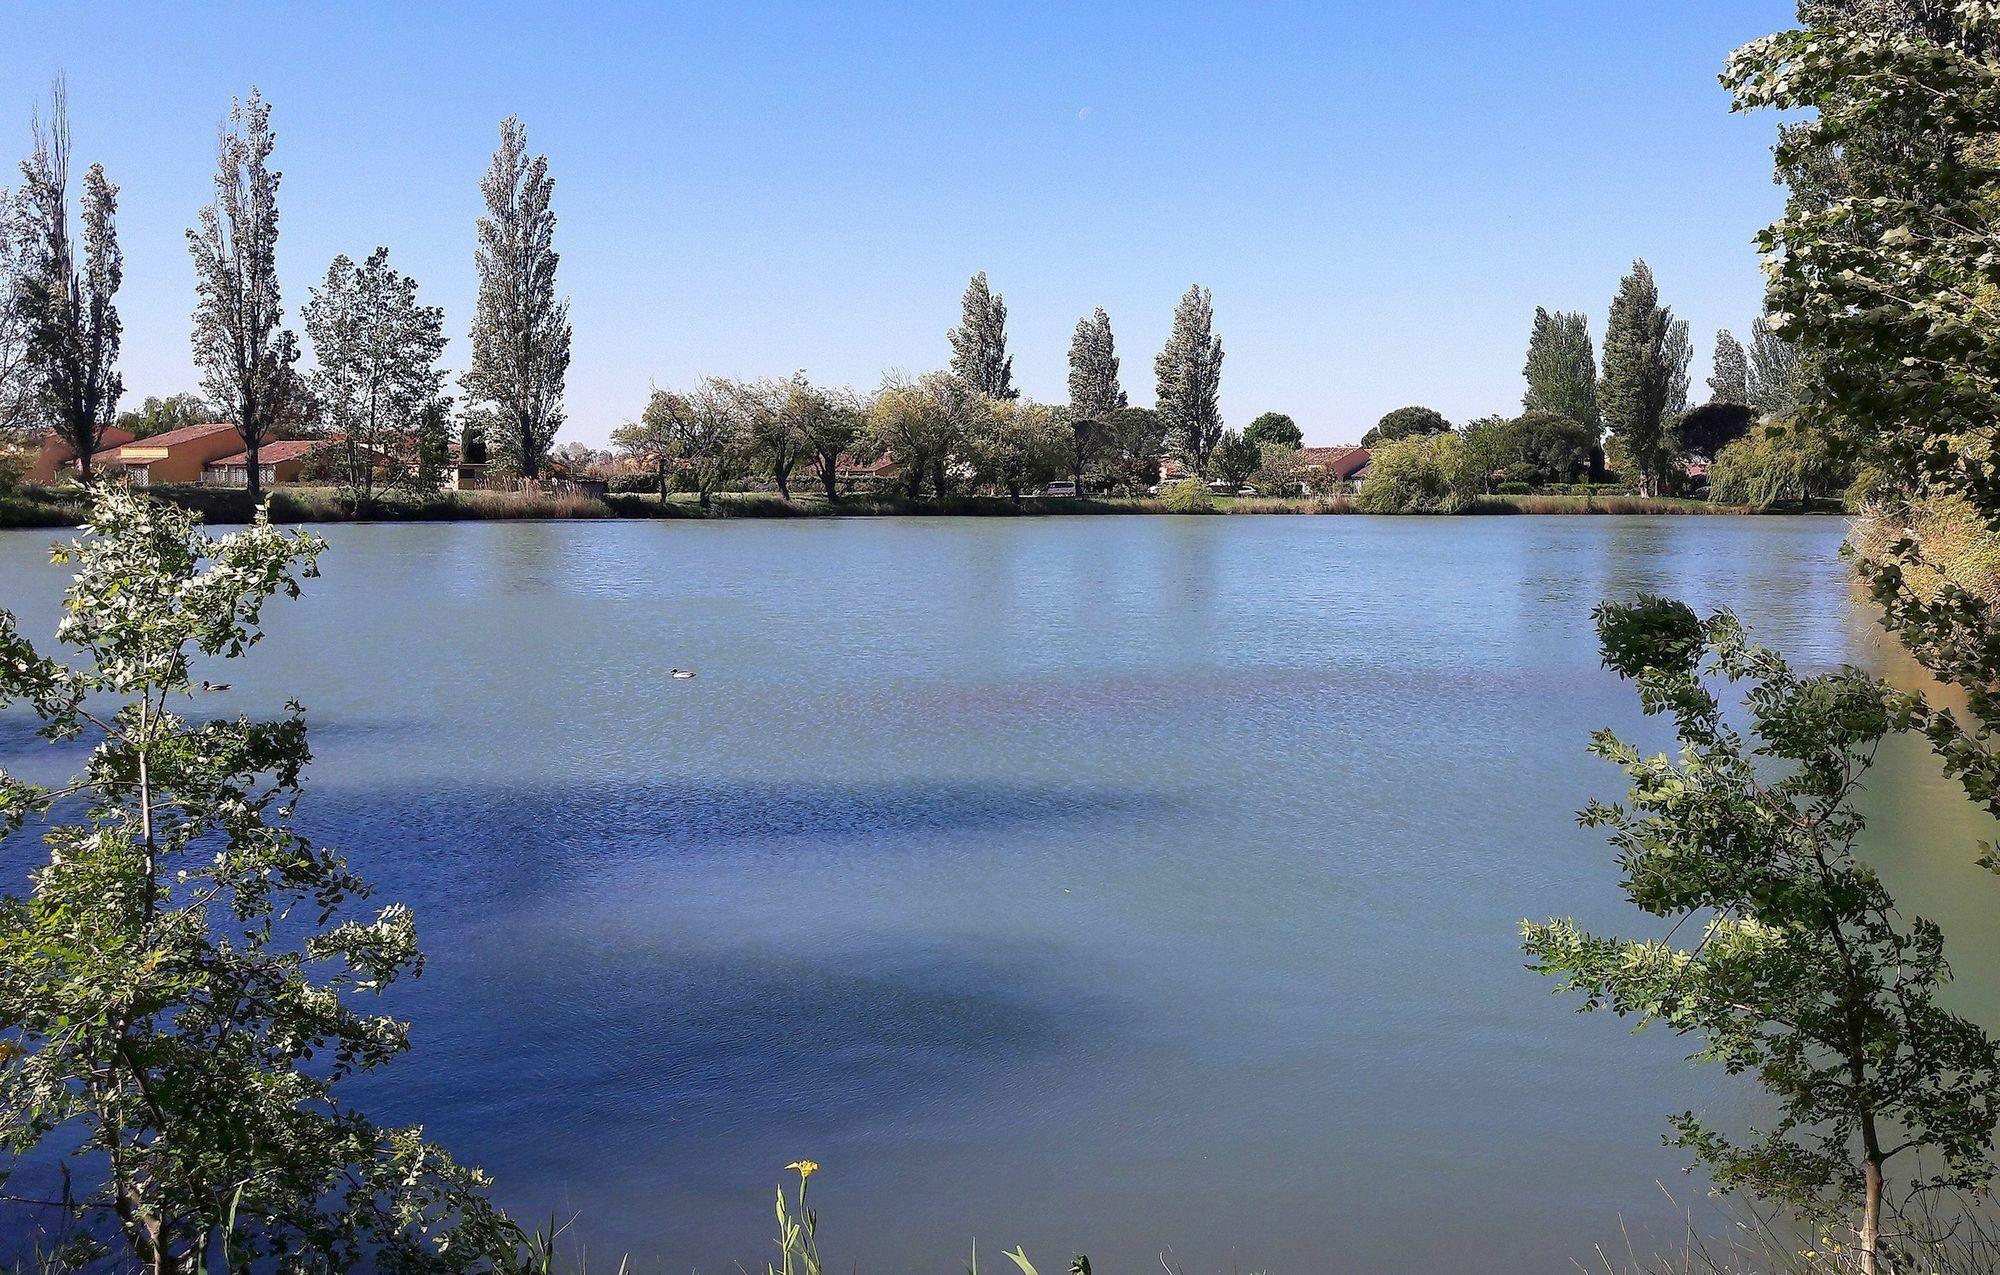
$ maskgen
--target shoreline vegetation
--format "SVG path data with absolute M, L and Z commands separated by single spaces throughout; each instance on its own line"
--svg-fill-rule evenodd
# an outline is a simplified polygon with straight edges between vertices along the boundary
M 377 497 L 365 516 L 356 514 L 343 488 L 300 485 L 266 491 L 271 521 L 282 524 L 395 521 L 602 520 L 699 520 L 901 516 L 928 517 L 1028 517 L 1070 515 L 1358 515 L 1371 513 L 1349 495 L 1293 498 L 1216 497 L 1200 511 L 1176 510 L 1162 497 L 1048 497 L 960 496 L 914 499 L 889 495 L 849 495 L 836 502 L 800 492 L 788 500 L 772 492 L 713 493 L 706 507 L 690 492 L 664 500 L 652 493 L 610 493 L 602 497 L 482 491 L 446 491 L 431 495 L 392 494 Z M 1752 515 L 1772 513 L 1845 513 L 1838 501 L 1802 502 L 1764 507 L 1720 505 L 1699 499 L 1608 494 L 1481 495 L 1470 502 L 1460 515 Z M 0 496 L 0 529 L 71 527 L 86 520 L 89 498 L 81 488 L 20 488 Z M 249 524 L 258 508 L 246 490 L 202 485 L 162 486 L 144 493 L 220 524 Z M 1409 511 L 1376 516 L 1443 516 Z

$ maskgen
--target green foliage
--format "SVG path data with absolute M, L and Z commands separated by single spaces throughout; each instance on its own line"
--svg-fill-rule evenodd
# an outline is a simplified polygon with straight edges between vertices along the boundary
M 218 410 L 196 393 L 179 393 L 163 397 L 147 396 L 141 408 L 120 413 L 116 421 L 117 426 L 131 432 L 135 438 L 145 438 L 197 424 L 212 423 L 226 419 Z
M 389 267 L 387 248 L 378 248 L 360 265 L 343 254 L 334 258 L 322 287 L 314 289 L 301 314 L 318 362 L 312 376 L 312 390 L 338 442 L 331 445 L 339 475 L 360 513 L 371 508 L 378 482 L 407 481 L 416 464 L 412 439 L 423 413 L 439 403 L 446 375 L 437 363 L 446 345 L 442 308 L 418 304 L 416 280 Z
M 480 184 L 487 211 L 478 221 L 475 261 L 480 280 L 471 332 L 469 364 L 460 379 L 468 404 L 481 415 L 494 466 L 506 472 L 535 479 L 565 419 L 563 402 L 572 336 L 567 299 L 556 298 L 556 275 L 561 257 L 554 247 L 553 182 L 546 155 L 529 156 L 525 128 L 511 116 L 500 124 L 500 143 Z
M 1457 513 L 1467 511 L 1484 488 L 1483 478 L 1462 437 L 1450 431 L 1432 434 L 1416 434 L 1378 446 L 1373 452 L 1367 474 L 1356 503 L 1363 511 L 1373 513 Z
M 1360 446 L 1372 448 L 1379 444 L 1416 436 L 1445 433 L 1453 427 L 1441 413 L 1427 407 L 1417 406 L 1405 406 L 1386 413 L 1361 439 Z
M 1712 362 L 1712 373 L 1708 381 L 1712 393 L 1711 406 L 1747 406 L 1751 403 L 1750 370 L 1745 351 L 1735 336 L 1726 329 L 1717 332 Z
M 1722 448 L 1710 470 L 1710 499 L 1720 503 L 1766 508 L 1780 503 L 1797 502 L 1837 495 L 1849 484 L 1853 469 L 1842 462 L 1823 436 L 1797 422 L 1762 427 Z
M 1756 419 L 1755 410 L 1742 403 L 1718 400 L 1683 413 L 1675 427 L 1676 437 L 1684 453 L 1690 457 L 1711 461 L 1717 458 L 1725 447 L 1749 434 Z
M 1108 413 L 1101 419 L 1106 431 L 1105 464 L 1111 486 L 1129 491 L 1142 491 L 1156 483 L 1160 476 L 1160 460 L 1167 445 L 1167 423 L 1159 413 L 1151 409 L 1127 407 Z
M 1571 418 L 1596 433 L 1602 428 L 1598 402 L 1596 363 L 1586 315 L 1570 312 L 1550 313 L 1537 306 L 1524 372 L 1528 387 L 1523 400 L 1523 410 L 1551 412 Z
M 1077 420 L 1098 420 L 1127 406 L 1127 397 L 1119 382 L 1120 361 L 1115 352 L 1115 342 L 1107 313 L 1099 307 L 1091 316 L 1079 320 L 1070 346 L 1068 386 L 1070 411 Z
M 1177 306 L 1168 343 L 1155 360 L 1157 410 L 1166 427 L 1166 440 L 1195 474 L 1206 474 L 1223 429 L 1218 403 L 1220 370 L 1225 355 L 1220 337 L 1213 334 L 1212 296 L 1206 288 L 1192 285 Z
M 1163 490 L 1160 495 L 1161 504 L 1167 512 L 1179 514 L 1209 513 L 1216 508 L 1204 483 L 1199 478 L 1186 478 L 1172 484 Z
M 991 398 L 1008 399 L 1018 395 L 1011 378 L 1011 356 L 1007 353 L 1006 322 L 1007 310 L 1002 296 L 990 290 L 985 272 L 981 271 L 972 277 L 962 297 L 962 322 L 947 334 L 952 350 L 951 371 L 974 390 Z
M 1595 431 L 1576 419 L 1549 411 L 1529 411 L 1507 424 L 1506 431 L 1507 452 L 1505 466 L 1509 478 L 1534 484 L 1568 483 L 1587 479 L 1597 438 Z
M 1939 721 L 1931 745 L 1974 798 L 2000 815 L 2000 616 L 1991 600 L 1949 574 L 1964 537 L 1948 537 L 1946 558 L 1914 530 L 1931 510 L 1949 510 L 2000 530 L 2000 469 L 1993 446 L 2000 409 L 2000 325 L 1994 321 L 2000 254 L 2000 168 L 1995 168 L 1995 120 L 2000 117 L 2000 12 L 1991 3 L 1802 6 L 1798 27 L 1752 42 L 1732 54 L 1723 77 L 1739 110 L 1772 108 L 1797 121 L 1780 127 L 1776 170 L 1791 189 L 1784 216 L 1759 238 L 1769 262 L 1769 383 L 1793 382 L 1800 420 L 1875 476 L 1858 565 L 1887 624 L 1926 667 L 1963 690 L 1976 731 Z
M 1671 418 L 1686 390 L 1686 327 L 1674 319 L 1670 309 L 1661 305 L 1650 267 L 1638 260 L 1623 281 L 1613 302 L 1605 336 L 1599 398 L 1606 427 L 1619 440 L 1645 494 L 1660 494 L 1678 454 Z
M 91 456 L 100 449 L 103 428 L 112 421 L 124 385 L 117 368 L 123 329 L 114 300 L 122 282 L 123 258 L 116 233 L 117 189 L 95 163 L 85 172 L 81 243 L 73 233 L 69 203 L 70 145 L 65 86 L 58 78 L 50 124 L 35 123 L 33 155 L 21 165 L 23 183 L 17 197 L 18 274 L 10 301 L 19 322 L 22 351 L 15 377 L 25 383 L 28 419 L 43 421 L 76 452 L 81 478 L 91 481 Z
M 1636 684 L 1644 712 L 1671 716 L 1679 742 L 1676 754 L 1647 756 L 1608 730 L 1593 735 L 1592 751 L 1623 769 L 1631 787 L 1626 805 L 1593 803 L 1579 816 L 1584 826 L 1610 829 L 1629 901 L 1669 925 L 1661 938 L 1635 941 L 1593 935 L 1567 919 L 1523 924 L 1524 945 L 1537 971 L 1557 976 L 1586 1010 L 1606 1009 L 1700 1039 L 1695 1058 L 1756 1075 L 1777 1106 L 1776 1121 L 1739 1139 L 1688 1113 L 1673 1118 L 1673 1143 L 1693 1151 L 1718 1185 L 1830 1215 L 1858 1213 L 1865 1271 L 1873 1269 L 1889 1161 L 1916 1152 L 1915 1187 L 1980 1189 L 1992 1175 L 1992 1136 L 2000 1106 L 2000 1054 L 1980 1028 L 1936 1004 L 1949 975 L 1939 929 L 1921 918 L 1903 919 L 1877 875 L 1854 854 L 1863 823 L 1854 800 L 1877 750 L 1888 736 L 1929 720 L 1923 701 L 1852 669 L 1811 676 L 1798 675 L 1776 652 L 1753 645 L 1733 616 L 1720 612 L 1704 621 L 1682 603 L 1643 596 L 1633 604 L 1600 606 L 1596 618 L 1606 666 Z M 1750 738 L 1737 731 L 1717 689 L 1740 684 Z M 1699 936 L 1679 947 L 1673 937 L 1690 923 Z
M 1234 430 L 1225 430 L 1217 446 L 1213 460 L 1213 468 L 1217 477 L 1223 481 L 1232 492 L 1243 485 L 1263 462 L 1262 451 L 1256 443 Z
M 341 1082 L 406 1050 L 407 1025 L 359 1005 L 422 965 L 409 910 L 392 904 L 367 917 L 346 915 L 369 891 L 337 853 L 303 839 L 289 826 L 309 755 L 299 706 L 277 721 L 185 719 L 176 708 L 195 694 L 195 660 L 240 657 L 259 641 L 261 608 L 272 595 L 297 596 L 324 546 L 314 538 L 260 524 L 213 541 L 179 508 L 112 488 L 97 495 L 83 538 L 55 556 L 74 571 L 57 637 L 82 657 L 69 666 L 40 655 L 0 612 L 0 703 L 23 703 L 52 745 L 90 744 L 82 774 L 53 789 L 0 774 L 0 834 L 13 837 L 35 820 L 49 849 L 28 897 L 0 903 L 0 1135 L 9 1163 L 46 1145 L 67 1155 L 80 1211 L 114 1214 L 131 1259 L 169 1272 L 193 1271 L 226 1245 L 231 1270 L 279 1261 L 286 1270 L 464 1271 L 511 1258 L 517 1233 L 483 1196 L 485 1179 L 407 1129 L 383 1129 L 341 1100 Z
M 1266 412 L 1254 419 L 1243 431 L 1243 438 L 1260 447 L 1269 444 L 1279 444 L 1295 449 L 1303 444 L 1302 430 L 1290 416 L 1282 413 Z

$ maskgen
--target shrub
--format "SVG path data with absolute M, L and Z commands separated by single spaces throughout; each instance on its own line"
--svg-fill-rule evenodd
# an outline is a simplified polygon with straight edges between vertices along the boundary
M 1529 495 L 1533 489 L 1529 483 L 1518 481 L 1507 481 L 1499 484 L 1498 493 L 1502 495 Z
M 1483 483 L 1461 438 L 1452 432 L 1408 437 L 1374 448 L 1364 484 L 1356 503 L 1367 513 L 1460 513 L 1469 508 L 1480 493 Z
M 1161 492 L 1161 503 L 1168 513 L 1188 514 L 1212 512 L 1215 506 L 1205 485 L 1199 478 L 1186 478 L 1169 486 Z

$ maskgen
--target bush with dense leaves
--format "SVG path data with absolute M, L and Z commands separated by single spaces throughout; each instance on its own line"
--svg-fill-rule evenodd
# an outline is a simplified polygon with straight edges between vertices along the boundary
M 1206 487 L 1199 478 L 1186 478 L 1166 487 L 1161 494 L 1161 502 L 1168 512 L 1185 514 L 1212 512 L 1215 506 Z
M 1461 437 L 1453 432 L 1412 436 L 1374 448 L 1357 504 L 1363 511 L 1374 513 L 1457 513 L 1468 509 L 1482 492 L 1483 480 Z

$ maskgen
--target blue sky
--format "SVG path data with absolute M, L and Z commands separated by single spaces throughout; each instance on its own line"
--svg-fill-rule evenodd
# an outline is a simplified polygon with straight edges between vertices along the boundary
M 101 161 L 121 188 L 127 396 L 195 388 L 187 342 L 193 283 L 183 232 L 208 197 L 216 123 L 254 82 L 273 103 L 283 181 L 281 263 L 290 322 L 337 252 L 359 258 L 380 244 L 447 314 L 449 364 L 462 367 L 475 283 L 471 258 L 478 183 L 504 115 L 518 114 L 555 172 L 561 275 L 576 330 L 565 437 L 597 442 L 642 407 L 649 383 L 680 384 L 706 374 L 789 375 L 871 387 L 885 370 L 941 367 L 966 277 L 982 268 L 1007 301 L 1017 383 L 1036 398 L 1064 398 L 1067 342 L 1078 317 L 1101 305 L 1110 312 L 1132 401 L 1145 405 L 1175 301 L 1192 281 L 1211 287 L 1224 346 L 1223 414 L 1238 427 L 1266 409 L 1292 413 L 1312 443 L 1352 442 L 1386 409 L 1423 402 L 1458 420 L 1518 405 L 1523 348 L 1534 305 L 1589 311 L 1597 333 L 1621 272 L 1642 255 L 1695 335 L 1699 387 L 1716 327 L 1748 328 L 1762 292 L 1751 236 L 1780 209 L 1769 166 L 1774 119 L 1731 115 L 1715 76 L 1730 48 L 1790 21 L 1784 0 L 1491 0 L 1296 4 L 288 4 L 13 2 L 0 46 L 0 157 L 26 152 L 29 114 L 58 70 L 67 74 L 78 159 Z

